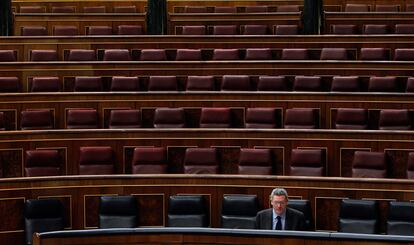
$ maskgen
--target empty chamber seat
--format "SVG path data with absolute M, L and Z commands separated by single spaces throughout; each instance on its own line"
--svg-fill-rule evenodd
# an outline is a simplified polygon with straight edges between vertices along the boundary
M 40 109 L 38 110 L 26 110 L 21 112 L 21 129 L 24 130 L 31 130 L 48 129 L 52 129 L 54 128 L 53 123 L 53 116 L 51 111 L 47 109 Z
M 197 61 L 201 60 L 201 50 L 199 49 L 177 49 L 176 56 L 176 61 Z
M 185 152 L 184 163 L 184 174 L 219 174 L 219 164 L 218 153 L 215 148 L 187 148 Z
M 248 13 L 264 13 L 268 11 L 268 6 L 262 6 L 258 5 L 256 6 L 246 6 L 245 8 L 245 12 Z
M 24 36 L 46 36 L 48 35 L 48 31 L 46 27 L 44 26 L 23 26 L 21 29 L 21 35 Z
M 277 6 L 277 12 L 299 12 L 300 10 L 299 6 L 297 5 L 279 5 L 281 6 Z
M 217 26 L 213 26 L 213 35 L 237 35 L 238 33 L 238 27 L 235 25 L 215 25 Z
M 3 92 L 10 93 L 20 92 L 21 88 L 21 84 L 20 83 L 19 78 L 15 77 L 0 77 L 0 92 L 5 93 Z
M 356 25 L 350 24 L 334 24 L 336 25 L 331 25 L 331 32 L 332 34 L 341 35 L 349 35 L 356 34 L 358 33 L 358 29 Z
M 284 91 L 288 90 L 288 85 L 286 80 L 284 76 L 259 76 L 259 79 L 257 83 L 257 91 Z
M 138 227 L 139 222 L 138 219 L 138 204 L 136 198 L 133 196 L 101 196 L 99 206 L 99 229 L 118 228 L 133 228 Z
M 277 116 L 276 109 L 274 108 L 247 108 L 246 112 L 245 121 L 245 127 L 248 128 L 276 128 L 277 126 Z
M 231 113 L 230 108 L 202 108 L 201 110 L 200 123 L 200 128 L 230 128 L 231 126 Z
M 81 77 L 75 77 L 74 90 L 76 92 L 85 92 L 102 91 L 103 89 L 102 83 L 102 79 L 101 77 L 91 76 L 83 76 Z
M 236 60 L 240 59 L 239 54 L 239 50 L 237 49 L 214 49 L 213 54 L 212 60 Z
M 5 119 L 4 112 L 0 112 L 0 131 L 2 131 L 6 130 L 5 123 Z M 1 166 L 0 169 L 0 177 L 3 177 L 2 168 Z
M 345 8 L 345 12 L 369 12 L 369 6 L 366 4 L 346 4 Z
M 150 76 L 148 87 L 148 90 L 151 91 L 177 91 L 178 87 L 177 86 L 177 81 L 176 76 Z
M 270 149 L 259 149 L 241 148 L 240 151 L 238 166 L 238 174 L 249 175 L 271 175 L 273 171 L 273 158 L 272 153 Z
M 23 13 L 44 13 L 46 12 L 46 8 L 43 6 L 20 6 L 20 11 L 18 12 Z
M 275 28 L 275 35 L 295 35 L 299 34 L 299 29 L 298 25 L 276 25 Z
M 394 29 L 395 34 L 414 34 L 414 24 L 396 24 L 395 27 L 395 31 Z
M 87 35 L 112 35 L 112 27 L 108 26 L 91 26 L 87 27 Z
M 95 50 L 83 49 L 71 49 L 69 52 L 68 57 L 68 61 L 96 61 L 96 52 Z
M 387 234 L 392 235 L 399 235 L 412 236 L 414 228 L 414 203 L 408 202 L 403 202 L 391 201 L 389 204 L 389 210 L 387 220 Z
M 182 29 L 182 34 L 185 35 L 205 35 L 206 33 L 206 27 L 204 26 L 183 26 Z
M 79 32 L 78 27 L 74 26 L 53 26 L 53 35 L 58 36 L 72 36 L 79 35 Z
M 398 87 L 397 81 L 396 77 L 370 77 L 368 85 L 368 91 L 371 92 L 396 92 Z
M 113 8 L 113 12 L 116 13 L 136 13 L 137 11 L 136 6 L 132 5 L 126 6 L 114 6 Z
M 29 150 L 25 152 L 25 176 L 29 177 L 44 176 L 54 176 L 61 175 L 60 163 L 60 159 L 59 154 L 57 150 Z
M 331 91 L 336 92 L 356 92 L 360 90 L 359 77 L 355 76 L 334 76 L 332 79 L 331 87 Z
M 55 50 L 31 50 L 30 56 L 30 60 L 33 61 L 57 61 L 58 59 L 57 51 Z
M 407 79 L 406 88 L 406 92 L 414 92 L 414 77 L 410 77 Z
M 157 108 L 155 109 L 154 122 L 154 128 L 184 128 L 186 127 L 185 114 L 184 109 L 182 108 Z
M 143 61 L 163 61 L 167 60 L 166 53 L 164 49 L 142 49 L 140 53 L 140 60 Z
M 383 48 L 361 48 L 360 53 L 360 60 L 389 60 L 389 53 L 387 49 Z
M 121 25 L 117 26 L 117 34 L 120 35 L 142 35 L 143 33 L 143 27 L 140 25 Z
M 270 48 L 247 48 L 246 51 L 245 59 L 248 60 L 271 60 L 272 58 L 272 52 Z
M 104 50 L 103 60 L 106 61 L 132 61 L 130 53 L 128 49 L 106 49 L 108 50 Z
M 399 61 L 413 61 L 414 59 L 414 49 L 407 49 L 399 48 L 394 50 L 394 60 Z
M 411 122 L 409 112 L 407 109 L 385 109 L 380 111 L 379 122 L 379 129 L 382 130 L 410 130 L 411 128 Z
M 215 80 L 213 76 L 189 76 L 187 77 L 186 90 L 189 91 L 213 91 L 215 88 Z
M 324 176 L 324 158 L 323 160 L 324 155 L 322 149 L 292 149 L 291 155 L 290 172 L 290 176 Z
M 168 206 L 167 225 L 170 227 L 208 227 L 209 225 L 208 214 L 204 198 L 200 195 L 177 195 L 175 196 L 170 196 L 168 202 Z
M 291 129 L 313 129 L 318 128 L 318 110 L 313 108 L 292 108 L 290 109 L 286 109 L 285 115 L 285 119 L 284 128 Z
M 389 32 L 389 26 L 384 24 L 366 24 L 364 25 L 363 26 L 363 34 L 388 34 Z
M 106 7 L 104 6 L 86 6 L 82 8 L 84 14 L 85 13 L 106 13 Z
M 266 25 L 246 25 L 242 26 L 242 34 L 245 35 L 267 35 L 268 33 L 268 26 Z
M 306 49 L 282 49 L 281 59 L 284 60 L 305 60 L 309 59 L 308 52 L 308 50 Z
M 52 10 L 51 8 L 52 13 L 72 13 L 76 12 L 76 7 L 74 6 L 52 6 Z
M 208 11 L 207 12 L 207 7 L 205 6 L 185 6 L 184 8 L 184 12 L 187 13 L 207 13 Z
M 322 48 L 320 58 L 320 60 L 346 60 L 348 59 L 347 50 L 344 48 Z
M 114 76 L 111 80 L 111 86 L 110 90 L 113 91 L 139 91 L 140 89 L 140 85 L 139 78 L 134 76 L 134 77 Z
M 66 128 L 71 129 L 94 129 L 99 127 L 98 124 L 98 114 L 96 109 L 68 109 L 67 112 L 67 117 Z
M 162 147 L 136 147 L 134 150 L 132 162 L 132 174 L 164 174 L 168 173 L 168 167 L 167 152 L 166 148 Z
M 343 199 L 341 203 L 338 224 L 339 229 L 337 230 L 340 232 L 354 233 L 373 234 L 378 234 L 378 218 L 378 202 L 373 200 L 361 200 L 347 199 Z
M 258 210 L 258 201 L 256 195 L 224 195 L 222 203 L 221 220 L 221 228 L 238 229 L 255 229 L 256 217 Z
M 0 62 L 12 62 L 17 61 L 16 52 L 15 50 L 0 50 Z
M 114 172 L 114 154 L 111 146 L 88 146 L 86 147 L 80 147 L 79 156 L 79 174 L 84 175 L 92 175 L 113 174 Z
M 62 89 L 62 84 L 59 78 L 60 77 L 33 77 L 32 81 L 31 82 L 30 91 L 33 92 L 60 92 Z
M 140 110 L 128 109 L 126 110 L 111 110 L 110 115 L 109 124 L 109 128 L 114 129 L 136 128 L 140 128 L 141 126 L 141 114 Z
M 293 90 L 296 91 L 321 91 L 322 89 L 322 81 L 321 77 L 315 76 L 296 76 L 294 80 L 293 86 Z
M 399 12 L 400 10 L 400 5 L 386 4 L 379 4 L 375 5 L 375 11 L 378 12 Z
M 249 91 L 250 89 L 250 80 L 249 76 L 245 75 L 224 75 L 222 78 L 221 90 L 224 91 Z
M 407 169 L 407 179 L 414 179 L 414 152 L 409 152 L 408 156 Z
M 368 111 L 367 109 L 357 108 L 338 108 L 337 111 L 335 124 L 335 128 L 338 129 L 348 129 L 357 130 L 368 129 Z
M 355 150 L 352 165 L 352 177 L 361 178 L 383 178 L 387 177 L 388 160 L 386 153 L 380 152 L 356 151 Z
M 214 12 L 217 13 L 236 13 L 237 11 L 237 7 L 231 6 L 215 6 L 214 8 Z

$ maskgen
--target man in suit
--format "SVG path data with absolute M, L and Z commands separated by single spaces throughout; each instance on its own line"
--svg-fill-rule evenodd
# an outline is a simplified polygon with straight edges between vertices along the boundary
M 259 212 L 256 217 L 256 229 L 279 230 L 297 230 L 302 231 L 306 229 L 305 217 L 303 213 L 294 209 L 287 207 L 288 201 L 288 194 L 286 190 L 282 188 L 276 188 L 271 192 L 270 201 L 273 208 L 266 209 Z

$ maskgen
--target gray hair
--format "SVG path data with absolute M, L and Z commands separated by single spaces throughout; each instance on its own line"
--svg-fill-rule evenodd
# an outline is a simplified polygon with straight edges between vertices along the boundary
M 287 201 L 288 199 L 288 195 L 287 191 L 283 188 L 278 187 L 274 189 L 273 189 L 270 195 L 270 200 L 272 200 L 274 196 L 285 196 Z

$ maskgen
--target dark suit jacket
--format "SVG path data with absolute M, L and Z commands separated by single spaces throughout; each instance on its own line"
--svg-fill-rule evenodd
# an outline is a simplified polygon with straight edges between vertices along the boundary
M 306 230 L 306 228 L 305 217 L 303 213 L 294 209 L 287 207 L 286 209 L 285 226 L 285 230 L 297 230 L 302 231 Z M 271 230 L 273 221 L 272 220 L 272 208 L 271 208 L 260 211 L 257 215 L 256 218 L 256 229 L 264 229 Z

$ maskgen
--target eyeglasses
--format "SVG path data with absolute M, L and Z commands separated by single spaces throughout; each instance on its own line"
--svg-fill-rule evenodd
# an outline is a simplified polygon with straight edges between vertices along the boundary
M 283 201 L 273 201 L 275 202 L 271 202 L 275 205 L 279 205 L 283 206 L 287 204 L 287 202 Z

